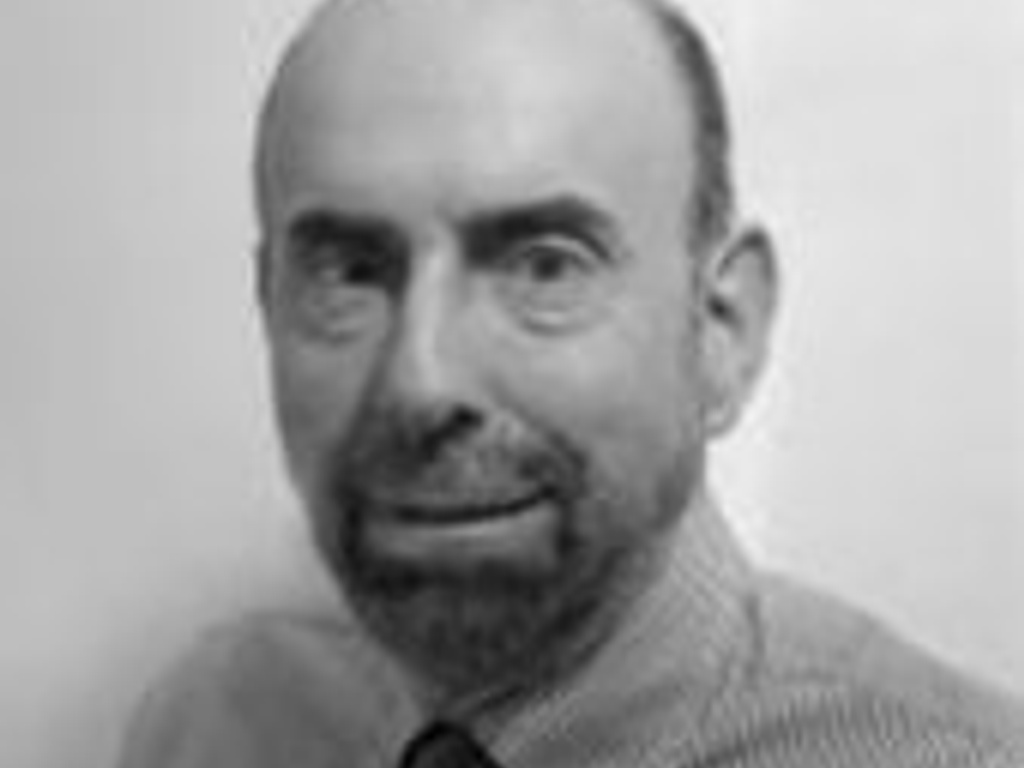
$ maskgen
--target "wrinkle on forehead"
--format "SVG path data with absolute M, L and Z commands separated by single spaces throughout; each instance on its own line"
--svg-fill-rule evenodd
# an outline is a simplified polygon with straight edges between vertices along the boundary
M 432 159 L 439 170 L 469 166 L 477 174 L 544 159 L 543 145 L 555 140 L 582 153 L 623 155 L 632 163 L 647 154 L 653 163 L 685 165 L 690 127 L 677 76 L 651 19 L 636 6 L 622 0 L 335 0 L 322 8 L 289 51 L 269 96 L 260 135 L 258 182 L 261 213 L 265 221 L 275 190 L 295 175 L 332 174 L 323 166 L 325 157 L 341 171 L 356 162 L 387 165 L 379 170 L 417 172 L 416 163 Z M 419 138 L 430 136 L 429 147 Z M 676 175 L 688 168 L 671 168 Z

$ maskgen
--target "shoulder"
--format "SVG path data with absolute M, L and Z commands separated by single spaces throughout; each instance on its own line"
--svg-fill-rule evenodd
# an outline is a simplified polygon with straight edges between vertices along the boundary
M 395 671 L 371 648 L 355 627 L 332 617 L 278 613 L 255 615 L 209 632 L 155 685 L 138 709 L 126 740 L 122 761 L 122 768 L 253 768 L 279 764 L 283 755 L 288 755 L 290 765 L 320 764 L 318 754 L 363 754 L 376 749 L 372 723 L 383 710 L 400 714 L 402 703 Z
M 748 731 L 773 741 L 774 747 L 833 755 L 831 765 L 1024 766 L 1024 707 L 1010 696 L 986 686 L 928 654 L 861 611 L 782 578 L 771 576 L 763 579 L 751 603 L 752 648 L 727 707 L 732 707 L 732 719 L 743 721 Z

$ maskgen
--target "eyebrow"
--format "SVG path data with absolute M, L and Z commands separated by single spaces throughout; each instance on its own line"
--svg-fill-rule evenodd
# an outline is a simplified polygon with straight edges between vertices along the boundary
M 472 252 L 490 252 L 495 246 L 552 233 L 567 233 L 585 240 L 593 247 L 603 252 L 618 245 L 617 229 L 610 215 L 584 198 L 574 195 L 561 195 L 556 197 L 469 214 L 460 226 Z
M 404 246 L 404 240 L 398 228 L 384 218 L 372 215 L 352 213 L 333 209 L 314 209 L 298 215 L 287 227 L 287 234 L 289 241 L 302 243 L 327 239 L 341 239 L 374 250 L 398 251 Z
M 457 221 L 457 227 L 469 253 L 485 257 L 499 249 L 504 244 L 557 233 L 565 233 L 582 239 L 596 250 L 611 258 L 622 248 L 616 226 L 610 214 L 580 195 L 564 194 L 547 198 L 472 212 Z M 354 212 L 331 208 L 317 208 L 299 214 L 286 228 L 288 241 L 298 243 L 338 238 L 372 249 L 395 253 L 407 250 L 407 239 L 399 226 L 385 217 L 370 213 Z

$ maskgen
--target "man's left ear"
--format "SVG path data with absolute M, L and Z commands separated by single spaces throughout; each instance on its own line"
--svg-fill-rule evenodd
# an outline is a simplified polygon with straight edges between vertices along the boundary
M 726 246 L 708 254 L 702 268 L 700 295 L 702 354 L 707 387 L 704 409 L 705 432 L 708 437 L 716 437 L 729 431 L 739 418 L 759 378 L 768 356 L 769 338 L 777 303 L 778 279 L 774 250 L 768 234 L 760 227 L 746 227 L 732 237 Z

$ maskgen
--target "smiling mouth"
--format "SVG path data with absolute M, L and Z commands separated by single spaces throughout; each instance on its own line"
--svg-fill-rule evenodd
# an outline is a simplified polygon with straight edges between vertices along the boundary
M 364 521 L 365 545 L 379 555 L 395 560 L 422 563 L 444 564 L 448 567 L 467 567 L 480 562 L 516 563 L 518 567 L 528 564 L 544 569 L 554 562 L 553 548 L 556 513 L 550 494 L 538 492 L 500 499 L 442 497 L 373 499 Z
M 419 525 L 444 526 L 455 526 L 494 521 L 513 517 L 527 512 L 543 502 L 547 496 L 542 492 L 538 491 L 511 499 L 472 501 L 439 498 L 426 500 L 406 499 L 374 500 L 374 504 L 382 511 L 383 515 L 393 522 Z

